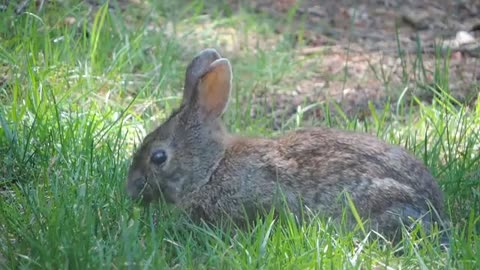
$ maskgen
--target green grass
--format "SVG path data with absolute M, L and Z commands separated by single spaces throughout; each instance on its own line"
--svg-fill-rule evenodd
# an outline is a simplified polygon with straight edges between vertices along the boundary
M 229 45 L 214 33 L 234 26 L 239 33 L 239 50 L 230 56 L 234 67 L 234 99 L 225 118 L 228 128 L 237 133 L 270 136 L 274 135 L 268 113 L 252 101 L 253 90 L 274 92 L 303 75 L 296 72 L 302 63 L 291 48 L 290 33 L 281 34 L 269 47 L 262 43 L 275 39 L 271 18 L 244 10 L 237 13 L 202 2 L 179 1 L 177 6 L 171 6 L 169 1 L 152 1 L 148 6 L 121 13 L 115 8 L 110 10 L 103 6 L 91 13 L 85 3 L 59 2 L 37 15 L 32 6 L 26 14 L 14 15 L 11 9 L 0 15 L 0 75 L 6 78 L 0 89 L 0 268 L 13 269 L 353 269 L 478 269 L 480 248 L 480 102 L 474 107 L 466 107 L 449 96 L 448 71 L 443 68 L 444 59 L 438 58 L 434 87 L 426 89 L 435 92 L 433 102 L 427 104 L 415 98 L 401 99 L 379 111 L 371 106 L 372 116 L 363 121 L 337 113 L 333 115 L 326 104 L 312 104 L 324 110 L 326 117 L 314 124 L 370 132 L 392 143 L 403 145 L 426 163 L 438 180 L 445 193 L 448 215 L 454 225 L 449 251 L 441 250 L 437 239 L 419 239 L 410 235 L 397 245 L 386 244 L 359 228 L 352 232 L 326 219 L 299 226 L 288 216 L 277 220 L 270 215 L 248 231 L 228 231 L 190 224 L 185 217 L 166 207 L 152 207 L 146 213 L 129 202 L 124 191 L 126 172 L 135 144 L 179 103 L 186 64 L 203 47 Z M 301 114 L 285 120 L 284 130 L 300 127 L 304 122 Z M 66 16 L 76 16 L 77 23 L 69 27 L 63 23 Z M 261 115 L 252 119 L 247 112 L 255 107 Z M 211 16 L 203 15 L 207 7 Z

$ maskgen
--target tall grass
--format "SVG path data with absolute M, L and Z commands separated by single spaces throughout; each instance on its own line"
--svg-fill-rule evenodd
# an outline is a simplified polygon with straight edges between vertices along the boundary
M 166 207 L 153 206 L 147 211 L 137 208 L 125 197 L 124 186 L 126 170 L 135 143 L 168 114 L 178 102 L 185 66 L 200 45 L 184 43 L 193 40 L 186 30 L 204 17 L 203 13 L 210 3 L 195 1 L 188 5 L 179 5 L 174 14 L 169 1 L 152 1 L 148 15 L 131 22 L 116 10 L 103 5 L 91 13 L 85 3 L 46 9 L 44 13 L 36 14 L 33 6 L 26 12 L 16 16 L 11 7 L 0 16 L 0 75 L 6 78 L 0 89 L 0 264 L 4 269 L 163 269 L 167 268 L 196 269 L 401 269 L 479 268 L 480 230 L 480 103 L 470 109 L 456 102 L 444 88 L 448 72 L 438 70 L 433 103 L 427 104 L 417 99 L 400 100 L 398 105 L 411 109 L 393 110 L 387 105 L 382 112 L 370 106 L 372 117 L 363 121 L 329 113 L 330 108 L 324 105 L 327 117 L 322 124 L 371 132 L 392 143 L 403 145 L 424 161 L 437 178 L 445 192 L 450 218 L 454 225 L 449 250 L 440 249 L 438 239 L 419 239 L 412 235 L 396 246 L 386 243 L 371 235 L 347 230 L 327 219 L 298 226 L 289 216 L 278 220 L 270 215 L 248 231 L 223 231 L 216 228 L 193 225 L 182 215 Z M 241 56 L 233 57 L 235 73 L 235 98 L 225 119 L 230 130 L 247 134 L 272 135 L 268 112 L 253 119 L 246 112 L 257 105 L 253 103 L 251 90 L 259 85 L 276 86 L 284 74 L 295 74 L 296 58 L 285 40 L 283 45 L 270 49 L 244 50 Z M 211 21 L 226 25 L 236 25 L 242 20 L 245 34 L 258 31 L 257 25 L 264 25 L 265 35 L 271 35 L 267 20 L 245 10 L 237 14 L 224 14 L 218 9 Z M 298 113 L 286 128 L 291 129 L 302 125 L 302 115 Z M 157 19 L 162 22 L 155 33 L 144 30 Z M 63 23 L 66 16 L 76 16 L 77 23 L 69 26 Z M 175 31 L 171 33 L 167 21 L 173 21 Z M 217 46 L 215 37 L 211 37 L 212 44 Z

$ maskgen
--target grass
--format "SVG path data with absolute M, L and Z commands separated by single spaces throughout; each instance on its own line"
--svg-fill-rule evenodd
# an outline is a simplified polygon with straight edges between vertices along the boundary
M 254 103 L 252 90 L 274 93 L 300 75 L 301 60 L 294 53 L 290 40 L 291 33 L 274 36 L 271 18 L 245 10 L 235 13 L 201 1 L 178 1 L 178 6 L 172 7 L 169 1 L 152 1 L 148 6 L 121 13 L 104 5 L 92 11 L 82 2 L 58 2 L 37 15 L 32 7 L 18 16 L 10 9 L 0 15 L 0 76 L 6 77 L 0 88 L 0 264 L 6 269 L 262 269 L 478 269 L 480 246 L 480 102 L 474 107 L 465 107 L 450 96 L 445 59 L 438 58 L 434 86 L 426 90 L 436 92 L 430 104 L 415 98 L 401 99 L 380 111 L 371 105 L 371 117 L 361 121 L 341 113 L 332 114 L 331 107 L 321 104 L 305 104 L 319 107 L 325 112 L 326 118 L 313 123 L 370 132 L 392 143 L 403 145 L 426 163 L 438 180 L 445 194 L 449 217 L 454 225 L 449 251 L 441 250 L 437 239 L 419 239 L 411 235 L 397 245 L 385 244 L 367 232 L 349 231 L 327 220 L 297 226 L 289 216 L 276 220 L 270 215 L 248 231 L 234 232 L 190 224 L 182 215 L 165 207 L 152 207 L 144 213 L 125 197 L 124 183 L 129 160 L 136 143 L 179 103 L 185 65 L 202 47 L 242 45 L 231 57 L 234 68 L 235 97 L 225 118 L 228 127 L 232 132 L 269 136 L 279 133 L 273 131 L 268 112 Z M 305 124 L 302 114 L 296 114 L 282 129 L 292 129 Z M 237 42 L 229 42 L 220 33 L 234 27 L 239 31 Z M 64 19 L 70 16 L 77 18 L 73 25 L 64 24 Z M 247 113 L 252 107 L 261 113 L 254 118 Z M 210 16 L 204 14 L 208 8 Z

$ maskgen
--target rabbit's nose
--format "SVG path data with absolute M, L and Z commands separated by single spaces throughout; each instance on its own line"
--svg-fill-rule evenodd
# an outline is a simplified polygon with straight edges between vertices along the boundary
M 127 193 L 132 199 L 136 199 L 140 197 L 142 193 L 146 186 L 146 180 L 145 178 L 138 175 L 130 175 L 135 177 L 129 177 L 127 181 L 126 190 L 127 188 Z

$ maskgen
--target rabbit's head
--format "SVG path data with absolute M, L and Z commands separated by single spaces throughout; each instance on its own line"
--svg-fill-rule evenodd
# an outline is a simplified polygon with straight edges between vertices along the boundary
M 225 150 L 224 141 L 225 132 L 220 117 L 226 108 L 230 96 L 232 80 L 232 73 L 229 61 L 221 56 L 213 49 L 205 49 L 194 58 L 187 68 L 182 102 L 179 108 L 161 125 L 145 137 L 141 145 L 134 155 L 132 163 L 129 169 L 126 187 L 128 195 L 134 199 L 140 199 L 145 203 L 164 197 L 167 202 L 176 203 L 184 193 L 192 191 L 208 182 L 210 176 L 222 158 Z

